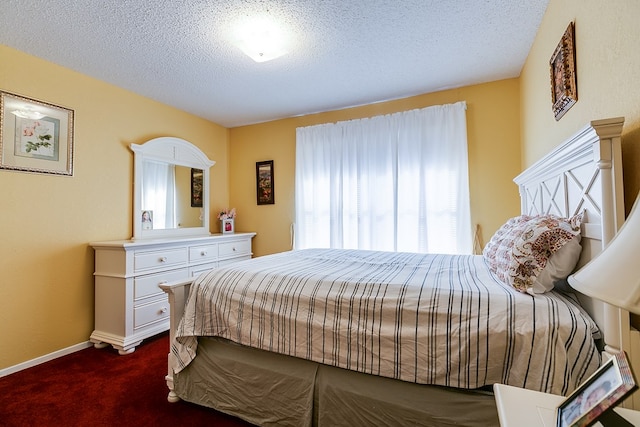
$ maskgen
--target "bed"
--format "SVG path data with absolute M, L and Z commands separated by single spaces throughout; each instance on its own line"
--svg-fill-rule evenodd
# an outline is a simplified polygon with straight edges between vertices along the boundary
M 557 218 L 567 218 L 548 240 L 555 245 L 560 234 L 574 245 L 562 244 L 564 253 L 572 252 L 573 266 L 583 264 L 599 252 L 620 226 L 623 218 L 620 140 L 623 119 L 595 120 L 516 178 L 522 201 L 522 216 L 506 222 L 486 246 L 484 254 L 464 256 L 314 249 L 270 255 L 205 272 L 194 280 L 163 285 L 171 304 L 171 348 L 167 380 L 170 402 L 180 399 L 215 408 L 258 425 L 447 425 L 484 426 L 499 425 L 491 387 L 494 382 L 559 394 L 568 394 L 600 366 L 601 355 L 629 349 L 630 333 L 628 315 L 574 293 L 554 277 L 555 289 L 536 289 L 538 278 L 549 270 L 539 263 L 519 262 L 518 274 L 504 275 L 504 248 L 514 230 L 533 221 L 540 230 L 548 230 L 550 217 L 557 228 Z M 551 259 L 559 259 L 560 250 L 554 248 Z

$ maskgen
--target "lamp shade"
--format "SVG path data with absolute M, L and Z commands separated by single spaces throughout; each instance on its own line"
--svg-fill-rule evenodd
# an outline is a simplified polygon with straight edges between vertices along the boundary
M 601 253 L 579 270 L 568 278 L 569 284 L 578 291 L 586 295 L 603 301 L 640 315 L 640 198 L 638 196 L 630 213 L 622 227 Z

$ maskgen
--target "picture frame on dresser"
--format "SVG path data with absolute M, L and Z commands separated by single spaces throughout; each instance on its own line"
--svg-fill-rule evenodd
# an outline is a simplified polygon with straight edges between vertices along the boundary
M 36 173 L 73 176 L 74 117 L 74 110 L 57 105 L 0 90 L 0 169 Z
M 225 219 L 221 220 L 221 232 L 224 234 L 230 234 L 235 232 L 234 221 L 233 217 L 229 219 Z

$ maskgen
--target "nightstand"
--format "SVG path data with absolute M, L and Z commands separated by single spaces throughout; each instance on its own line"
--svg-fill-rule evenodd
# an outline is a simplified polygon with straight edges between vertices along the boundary
M 564 401 L 564 397 L 501 384 L 495 384 L 493 388 L 501 427 L 556 427 L 556 408 Z M 633 425 L 640 426 L 640 412 L 623 408 L 614 408 L 615 412 L 622 416 Z M 600 422 L 593 425 L 596 426 L 601 426 Z

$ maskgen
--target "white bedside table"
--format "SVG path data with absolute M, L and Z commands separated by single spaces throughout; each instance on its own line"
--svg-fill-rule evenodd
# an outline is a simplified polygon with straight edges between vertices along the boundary
M 556 409 L 565 398 L 560 396 L 534 391 L 502 384 L 495 384 L 493 388 L 501 427 L 556 427 Z M 615 412 L 622 416 L 634 426 L 640 426 L 640 412 L 623 408 L 615 408 Z M 599 422 L 593 426 L 602 426 Z

